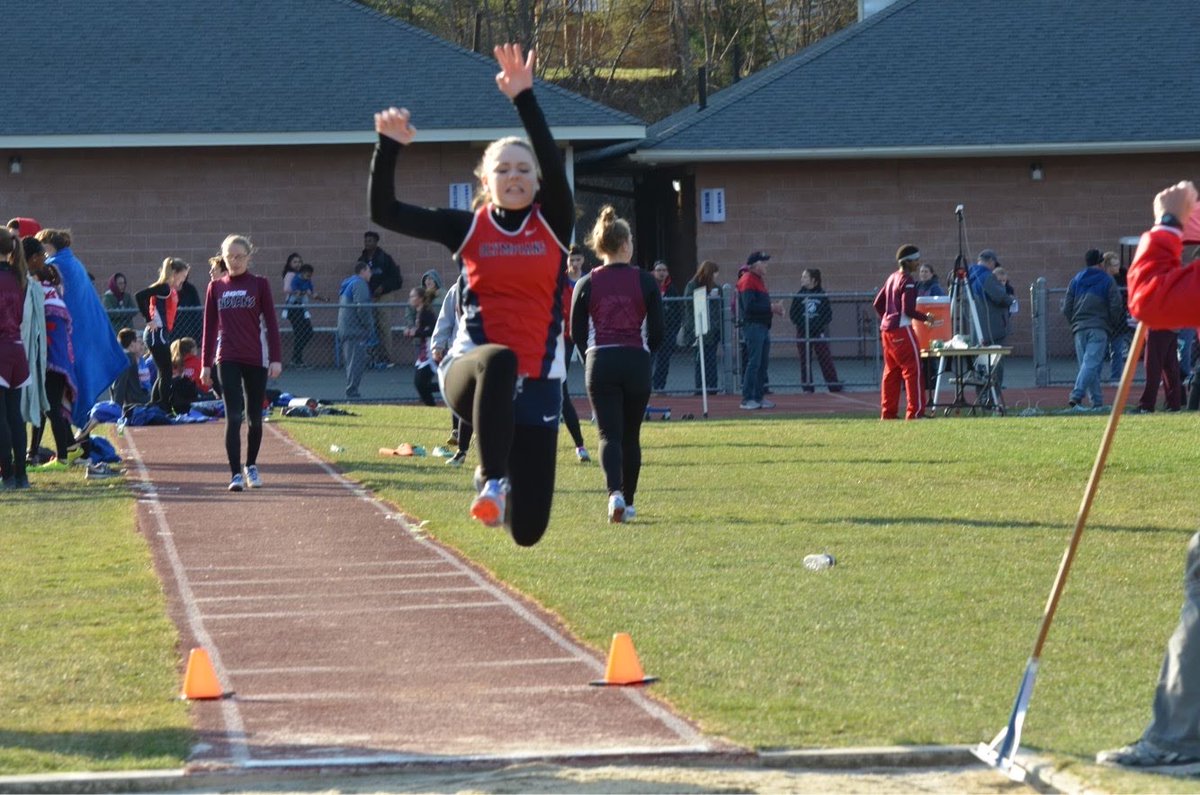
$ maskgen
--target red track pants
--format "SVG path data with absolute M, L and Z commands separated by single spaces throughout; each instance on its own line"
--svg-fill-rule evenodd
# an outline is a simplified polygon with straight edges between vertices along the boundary
M 884 361 L 881 395 L 881 419 L 898 419 L 899 400 L 902 381 L 907 397 L 906 419 L 915 419 L 923 416 L 925 408 L 925 395 L 922 381 L 918 343 L 911 326 L 881 332 Z

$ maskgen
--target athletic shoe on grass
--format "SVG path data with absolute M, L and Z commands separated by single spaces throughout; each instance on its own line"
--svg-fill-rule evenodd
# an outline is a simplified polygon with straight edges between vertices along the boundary
M 118 473 L 110 467 L 107 463 L 102 462 L 96 464 L 88 465 L 85 474 L 85 479 L 92 480 L 110 479 L 118 476 Z
M 626 506 L 624 516 L 624 522 L 628 523 L 632 521 L 636 518 L 636 508 L 630 504 Z
M 581 463 L 589 463 L 591 460 L 589 453 L 585 446 L 580 446 L 576 448 L 577 459 Z
M 232 478 L 227 489 L 231 492 L 242 492 L 244 489 L 244 482 L 243 475 L 239 473 L 232 476 Z
M 465 460 L 466 456 L 466 451 L 458 451 L 450 458 L 446 462 L 447 465 L 453 467 L 461 467 Z
M 1130 745 L 1097 753 L 1096 760 L 1099 764 L 1138 768 L 1161 767 L 1176 767 L 1200 763 L 1200 755 L 1190 755 L 1165 750 L 1144 739 L 1141 739 Z
M 445 446 L 436 446 L 432 451 L 432 455 L 435 457 L 451 458 L 455 453 L 451 449 Z
M 506 512 L 506 500 L 509 489 L 508 478 L 490 479 L 485 482 L 480 490 L 478 495 L 472 503 L 470 510 L 471 516 L 489 527 L 497 527 L 504 523 Z
M 66 460 L 55 458 L 36 467 L 38 471 L 67 471 L 70 466 Z
M 620 491 L 616 491 L 609 496 L 608 505 L 608 518 L 610 523 L 624 523 L 627 509 L 623 495 Z
M 248 465 L 245 469 L 245 481 L 249 488 L 256 489 L 262 487 L 262 482 L 256 465 Z

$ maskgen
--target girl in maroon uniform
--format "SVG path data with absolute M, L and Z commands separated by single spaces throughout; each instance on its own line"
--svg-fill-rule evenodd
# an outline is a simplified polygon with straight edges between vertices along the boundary
M 900 385 L 903 381 L 907 399 L 906 419 L 916 419 L 924 416 L 925 404 L 920 367 L 919 346 L 912 328 L 913 321 L 934 324 L 930 316 L 916 309 L 916 284 L 911 274 L 920 264 L 920 251 L 913 244 L 899 247 L 896 256 L 899 267 L 887 280 L 874 299 L 873 306 L 880 319 L 880 327 L 884 358 L 884 366 L 881 390 L 881 417 L 886 420 L 898 418 Z
M 654 276 L 629 264 L 634 249 L 629 224 L 616 216 L 614 208 L 605 205 L 587 242 L 604 263 L 580 279 L 575 288 L 570 315 L 573 342 L 585 357 L 585 382 L 600 436 L 600 457 L 607 481 L 609 522 L 619 523 L 632 519 L 641 465 L 640 430 L 651 392 L 651 352 L 659 350 L 663 335 L 662 295 Z
M 25 457 L 26 435 L 24 420 L 21 411 L 21 389 L 29 380 L 31 375 L 21 335 L 21 329 L 28 278 L 22 247 L 18 238 L 8 229 L 0 229 L 0 479 L 0 490 L 29 488 Z
M 233 492 L 262 486 L 256 463 L 262 439 L 262 418 L 267 378 L 276 379 L 282 372 L 280 334 L 269 281 L 248 271 L 254 247 L 246 237 L 230 234 L 221 245 L 221 256 L 228 274 L 209 283 L 204 312 L 201 381 L 205 389 L 211 388 L 214 362 L 218 370 L 226 412 L 225 447 L 232 476 L 228 489 Z M 240 432 L 243 418 L 249 425 L 244 471 L 242 467 Z
M 186 277 L 189 269 L 189 264 L 179 258 L 169 257 L 163 260 L 158 280 L 134 295 L 140 311 L 147 321 L 142 340 L 149 351 L 157 369 L 157 378 L 151 392 L 151 400 L 166 412 L 171 412 L 171 359 L 170 346 L 179 300 L 178 289 Z
M 553 493 L 564 362 L 562 293 L 565 281 L 565 256 L 574 225 L 574 205 L 563 161 L 533 94 L 534 52 L 524 58 L 520 45 L 503 45 L 493 50 L 501 69 L 496 85 L 515 105 L 530 140 L 504 137 L 486 149 L 478 170 L 481 203 L 475 211 L 425 208 L 395 200 L 394 174 L 399 153 L 417 134 L 406 109 L 390 108 L 375 115 L 375 129 L 380 135 L 372 162 L 370 193 L 372 220 L 382 227 L 445 245 L 462 263 L 459 298 L 463 320 L 438 369 L 444 398 L 456 414 L 473 425 L 482 462 L 475 475 L 479 491 L 471 507 L 471 515 L 488 526 L 506 524 L 518 545 L 531 546 L 541 538 L 549 521 Z

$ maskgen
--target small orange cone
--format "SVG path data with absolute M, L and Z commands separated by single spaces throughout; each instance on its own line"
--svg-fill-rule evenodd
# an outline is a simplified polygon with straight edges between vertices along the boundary
M 591 685 L 601 686 L 614 685 L 612 686 L 646 684 L 657 681 L 657 677 L 646 677 L 629 634 L 625 633 L 616 633 L 613 637 L 608 658 L 605 676 L 603 680 L 591 681 Z
M 190 653 L 184 679 L 183 689 L 180 695 L 181 699 L 193 700 L 198 699 L 217 699 L 222 697 L 223 693 L 214 668 L 208 653 L 202 648 L 193 648 Z

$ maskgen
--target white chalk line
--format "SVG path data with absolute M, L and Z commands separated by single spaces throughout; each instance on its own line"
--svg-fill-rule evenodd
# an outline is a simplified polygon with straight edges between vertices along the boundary
M 269 430 L 277 438 L 326 472 L 329 476 L 353 494 L 376 508 L 381 514 L 396 519 L 412 536 L 414 541 L 425 546 L 493 595 L 519 617 L 573 657 L 599 675 L 604 673 L 605 665 L 586 650 L 564 636 L 514 598 L 442 547 L 414 530 L 402 516 L 393 511 L 359 485 L 351 482 L 314 454 L 272 425 L 268 425 Z M 702 735 L 685 722 L 633 688 L 618 688 L 620 692 L 630 701 L 657 720 L 691 746 L 690 750 L 711 750 L 712 746 Z
M 202 648 L 206 650 L 220 679 L 228 684 L 231 680 L 228 670 L 224 667 L 219 650 L 204 626 L 204 621 L 173 539 L 164 509 L 132 434 L 126 434 L 125 439 L 126 445 L 134 460 L 139 479 L 144 484 L 144 498 L 150 502 L 150 510 L 156 521 L 164 550 L 172 570 L 190 631 Z M 252 761 L 243 719 L 235 700 L 225 699 L 219 703 L 233 762 L 243 767 Z
M 273 593 L 260 595 L 250 595 L 199 597 L 195 600 L 199 603 L 214 603 L 313 599 L 328 600 L 349 598 L 368 599 L 383 596 L 418 595 L 425 594 L 473 592 L 481 590 L 475 585 L 460 587 L 424 588 L 337 593 L 332 593 L 324 590 L 315 593 L 311 591 L 292 594 Z M 463 576 L 455 571 L 454 576 Z

